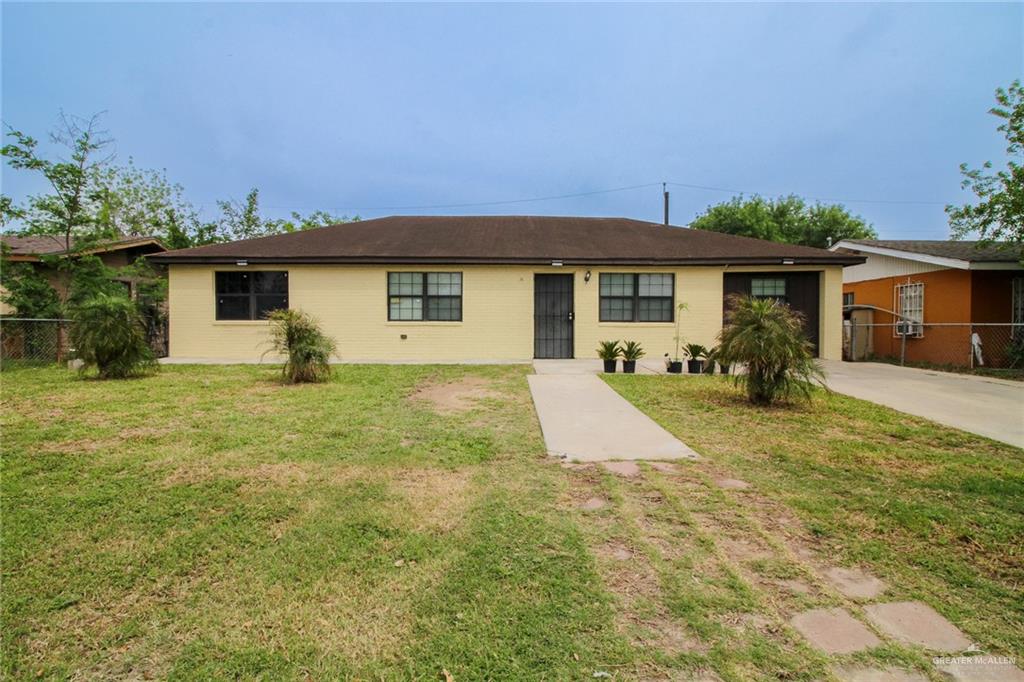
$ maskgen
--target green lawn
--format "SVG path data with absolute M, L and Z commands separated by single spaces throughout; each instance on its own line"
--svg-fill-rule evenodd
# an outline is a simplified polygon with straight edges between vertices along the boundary
M 835 661 L 813 651 L 784 624 L 793 610 L 843 602 L 815 579 L 799 551 L 815 552 L 821 561 L 861 564 L 889 582 L 893 596 L 927 600 L 990 651 L 1011 654 L 1023 638 L 1021 597 L 1024 484 L 1022 452 L 846 398 L 818 399 L 812 408 L 759 411 L 744 406 L 721 378 L 613 377 L 612 385 L 706 456 L 704 461 L 626 479 L 595 467 L 565 468 L 547 460 L 522 367 L 345 366 L 327 386 L 279 386 L 273 367 L 168 367 L 153 377 L 122 382 L 87 381 L 59 369 L 22 369 L 2 373 L 2 673 L 5 678 L 264 678 L 443 679 L 445 669 L 456 679 L 589 679 L 599 670 L 621 679 L 676 679 L 711 671 L 722 679 L 823 679 Z M 928 670 L 920 651 L 888 645 L 854 658 Z M 723 474 L 753 482 L 751 491 L 721 491 L 712 481 Z M 803 579 L 813 590 L 789 596 L 777 585 Z M 607 501 L 599 510 L 580 509 L 592 496 Z
M 790 408 L 759 409 L 748 406 L 724 377 L 706 377 L 674 382 L 671 377 L 609 377 L 610 385 L 682 440 L 714 460 L 705 466 L 752 482 L 766 508 L 758 511 L 751 496 L 739 496 L 738 503 L 762 522 L 771 525 L 780 508 L 795 515 L 812 550 L 836 563 L 866 566 L 891 585 L 885 599 L 919 599 L 932 605 L 987 651 L 1019 656 L 1024 628 L 1024 451 L 842 395 L 818 393 L 813 405 Z
M 543 462 L 544 450 L 521 368 L 442 369 L 436 367 L 346 367 L 329 386 L 278 386 L 274 370 L 251 367 L 168 367 L 152 378 L 120 382 L 83 381 L 61 370 L 22 370 L 3 374 L 3 665 L 6 676 L 165 677 L 337 677 L 438 679 L 443 668 L 462 679 L 579 676 L 609 656 L 623 661 L 629 653 L 610 628 L 611 608 L 577 528 L 556 509 L 561 469 Z M 496 393 L 473 410 L 441 416 L 409 396 L 417 386 L 457 379 L 468 372 L 492 381 Z

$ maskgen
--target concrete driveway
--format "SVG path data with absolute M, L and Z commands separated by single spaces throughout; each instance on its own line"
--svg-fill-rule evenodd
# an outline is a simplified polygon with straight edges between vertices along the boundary
M 829 387 L 836 392 L 877 403 L 907 413 L 1019 447 L 1024 447 L 1024 382 L 901 367 L 882 363 L 852 363 L 836 361 L 823 361 Z

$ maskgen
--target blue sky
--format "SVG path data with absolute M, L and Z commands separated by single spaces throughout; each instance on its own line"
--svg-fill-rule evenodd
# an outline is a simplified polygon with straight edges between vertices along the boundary
M 398 213 L 502 213 L 612 215 L 661 220 L 660 186 L 557 200 L 475 207 L 397 210 L 392 207 L 462 204 L 570 194 L 666 181 L 774 195 L 791 193 L 844 202 L 889 238 L 945 238 L 949 233 L 942 204 L 963 201 L 958 164 L 1005 160 L 1004 145 L 989 114 L 994 91 L 1024 72 L 1024 14 L 1019 4 L 437 5 L 241 4 L 6 4 L 2 5 L 2 116 L 5 123 L 43 138 L 61 110 L 84 115 L 106 110 L 105 125 L 117 140 L 118 158 L 165 170 L 211 216 L 218 198 L 239 198 L 256 185 L 269 216 L 322 208 L 370 217 Z M 672 222 L 683 225 L 709 205 L 730 198 L 728 192 L 672 186 Z M 17 197 L 43 189 L 39 182 L 3 168 L 3 192 Z

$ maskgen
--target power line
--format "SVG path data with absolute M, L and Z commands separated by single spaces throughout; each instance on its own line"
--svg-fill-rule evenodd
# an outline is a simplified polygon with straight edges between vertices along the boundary
M 328 207 L 321 210 L 377 211 L 400 210 L 422 210 L 481 207 L 525 203 L 574 198 L 626 191 L 657 186 L 662 183 L 646 183 L 637 185 L 569 194 L 495 201 L 423 205 L 391 206 L 361 207 Z M 276 205 L 266 205 L 267 208 L 297 209 L 312 210 L 308 207 L 301 207 Z
M 864 199 L 834 198 L 825 198 L 809 196 L 805 198 L 819 202 L 840 203 L 864 203 L 887 204 L 926 205 L 931 205 L 946 206 L 945 202 L 930 201 L 908 200 Z M 763 196 L 765 193 L 733 189 L 675 182 L 668 182 L 669 185 L 694 189 L 724 192 L 734 194 L 742 194 Z
M 264 208 L 294 210 L 359 211 L 387 211 L 432 210 L 499 206 L 577 198 L 656 187 L 665 184 L 675 187 L 727 193 L 735 195 L 753 195 L 764 196 L 765 193 L 739 189 L 670 181 L 666 183 L 653 182 L 620 187 L 557 195 L 477 202 L 463 202 L 459 203 L 383 206 L 314 207 L 287 205 L 264 205 Z M 901 205 L 922 205 L 945 206 L 945 202 L 931 201 L 874 199 L 827 198 L 807 196 L 810 200 L 827 203 L 859 203 Z M 213 206 L 214 204 L 202 203 L 201 206 Z

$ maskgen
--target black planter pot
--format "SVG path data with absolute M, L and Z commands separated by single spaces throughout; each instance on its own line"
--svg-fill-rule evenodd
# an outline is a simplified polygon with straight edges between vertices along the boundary
M 715 362 L 711 361 L 705 361 L 705 365 L 703 369 L 703 373 L 707 375 L 713 375 L 715 370 Z
M 603 368 L 605 373 L 615 373 L 617 360 L 603 360 Z
M 687 361 L 688 368 L 688 372 L 692 374 L 699 374 L 703 373 L 704 364 L 704 360 L 698 360 L 692 359 Z
M 636 364 L 635 360 L 630 361 L 626 360 L 623 360 L 623 373 L 635 373 Z
M 667 373 L 678 374 L 682 374 L 682 361 L 676 361 L 674 362 L 669 362 L 667 369 Z
M 724 375 L 728 375 L 730 372 L 730 365 L 726 364 L 720 364 L 719 363 L 720 373 Z

